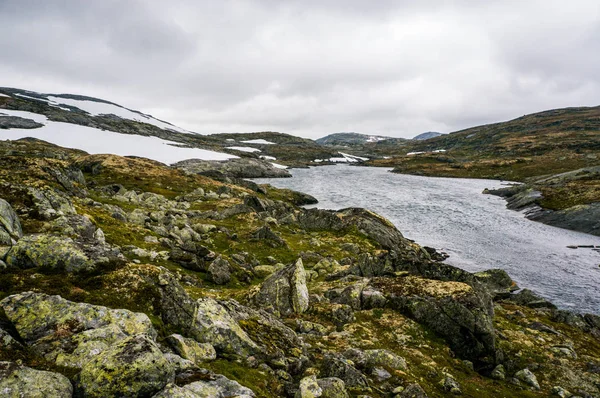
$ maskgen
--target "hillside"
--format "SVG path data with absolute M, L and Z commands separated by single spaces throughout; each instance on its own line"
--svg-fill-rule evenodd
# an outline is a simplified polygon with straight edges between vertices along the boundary
M 227 134 L 199 135 L 145 114 L 102 99 L 70 94 L 45 94 L 13 88 L 0 88 L 0 137 L 7 139 L 22 138 L 28 136 L 87 151 L 91 153 L 112 153 L 145 157 L 168 164 L 192 158 L 207 160 L 223 160 L 241 157 L 258 159 L 262 157 L 268 161 L 276 161 L 288 166 L 305 166 L 314 160 L 335 157 L 337 152 L 321 147 L 312 141 L 273 132 L 242 134 Z
M 343 133 L 334 133 L 318 139 L 314 141 L 320 145 L 327 146 L 355 146 L 360 145 L 371 142 L 376 142 L 391 139 L 391 137 L 372 135 L 363 134 L 350 132 L 345 132 Z
M 586 206 L 588 216 L 599 222 L 596 207 L 600 200 L 600 179 L 598 173 L 587 171 L 600 164 L 600 107 L 585 108 L 571 108 L 552 110 L 524 116 L 510 121 L 475 127 L 419 142 L 412 141 L 406 145 L 386 148 L 384 153 L 391 158 L 373 160 L 369 165 L 394 167 L 394 172 L 432 176 L 500 179 L 527 183 L 532 192 L 541 192 L 533 196 L 527 205 L 538 206 L 550 213 L 536 218 L 558 226 L 582 230 L 568 221 L 569 213 L 560 217 L 561 221 L 550 215 L 553 211 L 582 212 L 577 206 Z M 582 174 L 579 178 L 565 177 L 564 173 Z M 599 227 L 594 227 L 595 233 L 599 233 Z
M 472 274 L 442 263 L 443 255 L 406 239 L 388 220 L 361 208 L 332 211 L 301 208 L 315 199 L 296 192 L 245 182 L 241 185 L 182 171 L 151 160 L 110 155 L 94 155 L 32 139 L 0 142 L 0 391 L 11 396 L 84 397 L 134 396 L 145 397 L 303 397 L 445 397 L 449 394 L 470 397 L 546 397 L 553 393 L 593 396 L 600 392 L 600 317 L 563 312 L 526 289 L 514 295 L 516 287 L 506 272 L 495 270 Z
M 425 140 L 441 136 L 444 133 L 434 132 L 426 132 L 413 137 L 413 140 Z

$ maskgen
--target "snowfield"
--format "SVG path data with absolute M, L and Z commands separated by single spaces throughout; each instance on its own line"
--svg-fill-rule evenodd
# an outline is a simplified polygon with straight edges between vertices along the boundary
M 225 160 L 238 157 L 233 155 L 207 150 L 195 148 L 185 148 L 174 146 L 180 144 L 155 137 L 150 137 L 122 134 L 73 124 L 49 121 L 45 116 L 29 112 L 0 109 L 0 116 L 17 116 L 33 120 L 44 125 L 44 127 L 33 129 L 20 129 L 0 130 L 0 139 L 7 140 L 14 140 L 27 137 L 37 138 L 60 146 L 82 150 L 92 154 L 114 154 L 122 156 L 137 156 L 152 159 L 166 164 L 170 164 L 187 159 L 218 160 Z
M 263 139 L 253 139 L 251 140 L 240 141 L 241 143 L 252 144 L 259 144 L 266 145 L 277 144 Z
M 83 100 L 78 100 L 52 96 L 47 97 L 51 104 L 72 106 L 80 109 L 94 116 L 105 114 L 112 114 L 125 119 L 151 124 L 164 130 L 168 130 L 188 134 L 195 134 L 187 130 L 178 127 L 171 124 L 154 118 L 148 115 L 132 111 L 126 108 L 120 106 L 102 102 Z
M 229 147 L 225 147 L 228 149 L 235 150 L 243 152 L 250 152 L 248 153 L 257 152 L 261 152 L 261 150 L 256 148 L 239 146 L 233 146 Z

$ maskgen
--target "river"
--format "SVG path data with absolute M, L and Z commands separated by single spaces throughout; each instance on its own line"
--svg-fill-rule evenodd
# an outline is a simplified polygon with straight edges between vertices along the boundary
M 394 223 L 404 236 L 422 245 L 434 247 L 449 254 L 448 263 L 469 271 L 479 271 L 492 268 L 505 269 L 521 288 L 529 288 L 564 309 L 600 314 L 600 253 L 586 248 L 570 249 L 569 245 L 600 245 L 600 237 L 553 227 L 528 220 L 521 213 L 506 209 L 506 202 L 499 197 L 482 194 L 483 188 L 498 188 L 504 183 L 492 180 L 425 177 L 389 173 L 390 169 L 337 165 L 290 170 L 294 178 L 280 179 L 259 179 L 254 181 L 308 193 L 320 200 L 316 207 L 327 209 L 340 209 L 350 207 L 363 207 L 379 213 Z

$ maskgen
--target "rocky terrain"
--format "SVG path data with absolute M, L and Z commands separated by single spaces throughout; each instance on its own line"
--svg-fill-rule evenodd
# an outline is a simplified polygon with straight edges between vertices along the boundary
M 468 397 L 600 397 L 600 316 L 566 313 L 525 289 L 520 291 L 505 272 L 497 270 L 471 274 L 443 263 L 440 253 L 408 240 L 387 220 L 362 208 L 328 211 L 298 207 L 315 199 L 299 193 L 262 186 L 216 171 L 172 168 L 148 159 L 89 154 L 36 140 L 0 141 L 0 392 L 7 397 L 388 397 L 437 397 L 457 395 Z

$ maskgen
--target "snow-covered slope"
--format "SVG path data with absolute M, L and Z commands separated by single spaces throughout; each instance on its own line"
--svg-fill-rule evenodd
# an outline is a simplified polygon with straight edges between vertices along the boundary
M 0 117 L 15 116 L 33 120 L 45 126 L 35 129 L 20 129 L 0 130 L 0 139 L 8 139 L 13 140 L 28 137 L 37 138 L 60 146 L 84 150 L 91 154 L 100 154 L 107 153 L 125 156 L 135 156 L 144 157 L 165 163 L 170 164 L 183 160 L 194 158 L 206 160 L 224 160 L 238 157 L 233 155 L 202 149 L 180 147 L 178 143 L 161 139 L 157 137 L 151 137 L 118 133 L 74 124 L 50 121 L 43 115 L 22 111 L 0 109 Z

